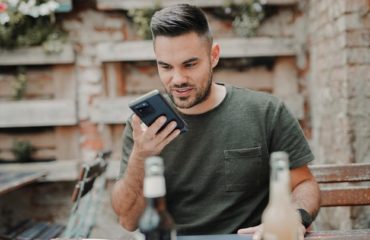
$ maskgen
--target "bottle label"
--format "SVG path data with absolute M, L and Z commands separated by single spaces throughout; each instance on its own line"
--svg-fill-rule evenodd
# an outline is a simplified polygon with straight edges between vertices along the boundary
M 155 198 L 165 196 L 166 192 L 165 181 L 163 176 L 152 176 L 148 177 L 145 177 L 144 180 L 144 186 L 143 191 L 144 197 L 151 198 Z

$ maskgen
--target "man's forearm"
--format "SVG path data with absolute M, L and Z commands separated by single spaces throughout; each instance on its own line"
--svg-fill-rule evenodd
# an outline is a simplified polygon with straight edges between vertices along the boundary
M 311 215 L 313 219 L 317 216 L 320 206 L 320 190 L 318 185 L 314 178 L 309 179 L 305 180 L 295 187 L 292 193 L 292 199 L 297 209 L 302 208 L 306 210 Z
M 127 230 L 131 231 L 136 230 L 139 218 L 143 211 L 145 206 L 145 202 L 142 191 L 143 187 L 144 171 L 144 163 L 139 159 L 130 159 L 124 177 L 115 183 L 112 193 L 112 204 L 113 208 L 119 217 L 121 225 Z

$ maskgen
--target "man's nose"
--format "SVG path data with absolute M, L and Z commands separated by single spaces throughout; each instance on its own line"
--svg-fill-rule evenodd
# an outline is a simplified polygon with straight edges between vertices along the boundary
M 181 84 L 185 82 L 186 82 L 186 76 L 181 71 L 177 70 L 178 71 L 174 71 L 173 78 L 172 77 L 172 82 L 177 85 Z

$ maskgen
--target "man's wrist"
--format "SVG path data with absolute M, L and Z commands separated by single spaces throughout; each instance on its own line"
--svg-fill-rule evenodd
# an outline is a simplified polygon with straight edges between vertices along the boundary
M 301 222 L 304 226 L 306 229 L 310 226 L 313 221 L 313 219 L 311 215 L 304 209 L 302 208 L 301 208 L 297 209 L 297 210 L 301 218 Z

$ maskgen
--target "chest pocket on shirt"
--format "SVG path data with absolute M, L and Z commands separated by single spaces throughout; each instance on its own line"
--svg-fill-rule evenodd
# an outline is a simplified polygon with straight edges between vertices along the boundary
M 262 165 L 261 150 L 261 146 L 254 147 L 242 149 L 224 150 L 225 177 L 226 185 L 226 191 L 230 192 L 251 191 L 257 187 L 260 183 L 260 177 Z

